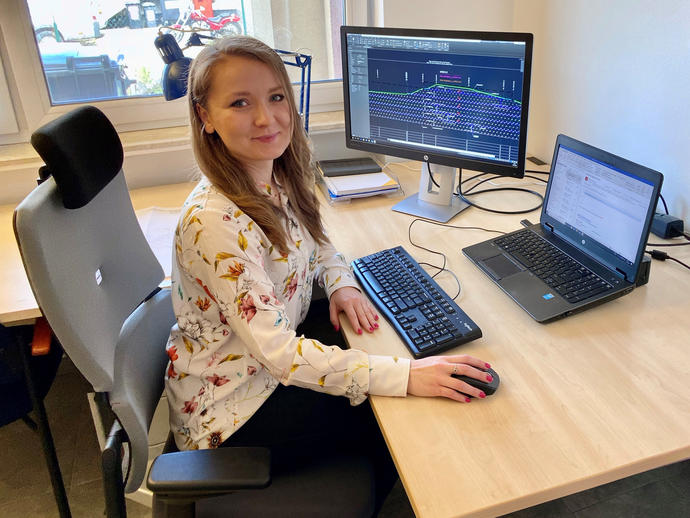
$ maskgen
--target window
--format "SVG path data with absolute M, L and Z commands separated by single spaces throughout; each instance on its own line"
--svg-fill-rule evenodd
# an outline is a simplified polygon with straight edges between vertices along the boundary
M 159 31 L 171 32 L 183 48 L 195 30 L 201 35 L 215 38 L 235 34 L 250 34 L 277 48 L 302 51 L 313 55 L 312 80 L 340 79 L 339 37 L 337 31 L 343 20 L 343 1 L 324 2 L 320 0 L 283 2 L 269 2 L 264 0 L 102 0 L 28 0 L 31 19 L 51 102 L 57 104 L 162 95 L 160 80 L 164 65 L 152 44 Z M 187 55 L 195 55 L 200 50 L 199 46 L 188 48 Z
M 99 106 L 121 131 L 185 124 L 186 118 L 184 101 L 163 101 L 160 79 L 164 65 L 153 44 L 159 30 L 172 32 L 184 49 L 192 30 L 214 37 L 235 33 L 246 33 L 259 38 L 274 48 L 298 51 L 313 55 L 312 68 L 311 111 L 315 112 L 342 108 L 339 26 L 344 23 L 346 11 L 349 23 L 363 23 L 366 19 L 367 2 L 356 0 L 86 0 L 8 0 L 8 16 L 0 22 L 9 58 L 8 80 L 14 79 L 13 103 L 18 120 L 25 121 L 18 140 L 26 141 L 28 130 L 71 108 L 74 103 L 87 102 Z M 185 56 L 194 57 L 201 47 L 185 48 Z M 299 69 L 288 67 L 294 80 L 299 81 Z M 0 144 L 9 142 L 0 134 Z

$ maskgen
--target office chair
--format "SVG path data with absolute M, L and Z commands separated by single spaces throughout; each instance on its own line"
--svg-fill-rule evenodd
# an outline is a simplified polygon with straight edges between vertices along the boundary
M 15 233 L 27 274 L 38 304 L 73 363 L 93 386 L 103 412 L 112 411 L 114 422 L 102 455 L 107 517 L 126 517 L 124 493 L 137 490 L 146 476 L 148 453 L 148 430 L 161 394 L 167 358 L 165 346 L 174 318 L 169 291 L 157 289 L 164 276 L 138 225 L 122 171 L 123 153 L 119 138 L 111 123 L 97 108 L 86 106 L 64 115 L 37 130 L 30 139 L 52 176 L 31 192 L 14 211 Z M 233 448 L 177 452 L 170 437 L 162 455 L 155 459 L 148 476 L 148 487 L 153 491 L 153 517 L 220 516 L 370 516 L 374 510 L 372 466 L 366 458 L 329 456 L 307 465 L 296 466 L 292 473 L 271 473 L 270 452 L 267 448 Z
M 56 376 L 62 355 L 62 349 L 50 332 L 44 319 L 39 319 L 35 325 L 23 325 L 10 327 L 0 326 L 0 427 L 7 425 L 20 419 L 33 431 L 37 432 L 39 437 L 49 473 L 53 491 L 60 517 L 67 518 L 71 516 L 63 480 L 44 404 L 44 400 Z M 29 414 L 33 409 L 33 419 Z M 47 329 L 47 333 L 41 332 Z

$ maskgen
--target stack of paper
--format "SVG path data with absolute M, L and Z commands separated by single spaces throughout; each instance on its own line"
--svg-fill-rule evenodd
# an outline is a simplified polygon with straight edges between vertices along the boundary
M 390 193 L 399 189 L 399 183 L 394 179 L 384 172 L 358 174 L 343 176 L 321 177 L 328 190 L 331 197 L 359 197 Z

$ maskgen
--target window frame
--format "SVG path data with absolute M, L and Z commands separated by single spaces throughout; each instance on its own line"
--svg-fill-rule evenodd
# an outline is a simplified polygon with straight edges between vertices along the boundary
M 56 117 L 73 109 L 77 104 L 51 106 L 49 95 L 35 41 L 27 0 L 5 0 L 4 15 L 0 20 L 0 54 L 4 68 L 0 66 L 0 75 L 4 74 L 8 84 L 12 106 L 5 106 L 0 97 L 0 110 L 13 110 L 19 131 L 0 135 L 0 145 L 27 142 L 32 131 Z M 187 124 L 186 104 L 184 100 L 165 101 L 163 97 L 121 99 L 88 103 L 100 108 L 113 123 L 118 132 L 179 126 Z M 342 80 L 312 81 L 310 113 L 343 110 Z M 354 25 L 366 25 L 371 15 L 371 4 L 377 0 L 345 0 L 346 23 Z M 152 53 L 154 48 L 151 41 Z

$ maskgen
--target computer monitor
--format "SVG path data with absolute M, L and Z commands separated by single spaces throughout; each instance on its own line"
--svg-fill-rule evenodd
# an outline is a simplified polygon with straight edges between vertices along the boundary
M 521 178 L 524 173 L 533 36 L 525 33 L 479 32 L 342 26 L 341 31 L 346 146 L 354 149 L 421 161 L 422 167 L 419 192 L 395 205 L 394 210 L 446 222 L 468 205 L 455 194 L 458 168 Z

